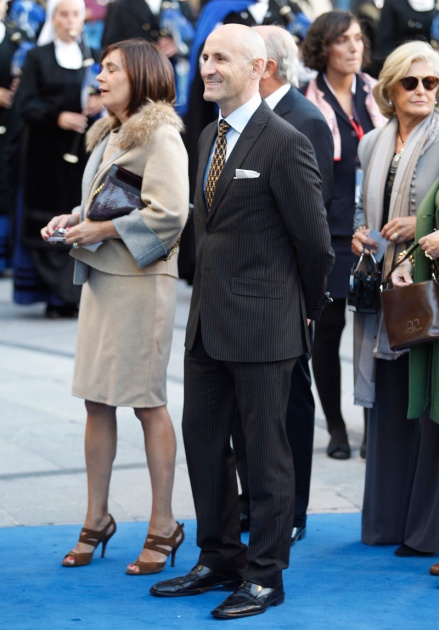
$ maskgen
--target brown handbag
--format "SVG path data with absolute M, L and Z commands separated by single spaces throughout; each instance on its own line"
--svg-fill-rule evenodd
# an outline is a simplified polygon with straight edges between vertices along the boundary
M 397 287 L 386 289 L 392 273 L 397 266 L 410 256 L 419 244 L 415 242 L 407 251 L 406 255 L 392 267 L 381 288 L 381 297 L 384 320 L 391 350 L 400 350 L 407 349 L 420 344 L 432 342 L 439 339 L 439 285 L 435 266 L 432 263 L 432 279 L 425 281 L 411 284 L 404 287 Z

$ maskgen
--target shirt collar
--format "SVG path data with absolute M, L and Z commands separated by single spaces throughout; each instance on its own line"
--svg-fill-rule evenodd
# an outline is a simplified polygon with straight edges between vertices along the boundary
M 81 69 L 83 62 L 83 57 L 81 51 L 77 42 L 65 42 L 56 38 L 54 42 L 55 50 L 55 56 L 58 64 L 65 69 Z
M 149 7 L 151 11 L 154 15 L 158 15 L 160 13 L 161 7 L 161 0 L 145 0 L 146 3 Z
M 354 74 L 351 88 L 351 92 L 354 96 L 356 93 L 356 88 L 357 78 L 355 74 Z M 325 73 L 323 73 L 323 78 L 326 84 L 330 90 L 332 94 L 336 97 L 336 95 L 332 87 L 329 82 Z
M 225 119 L 235 131 L 241 134 L 248 122 L 263 101 L 258 91 L 251 99 L 234 111 L 228 116 Z M 219 121 L 223 119 L 220 111 Z
M 291 88 L 291 83 L 286 83 L 266 97 L 265 100 L 266 102 L 272 110 L 274 109 Z
M 249 6 L 247 10 L 250 13 L 257 24 L 262 24 L 268 9 L 268 4 L 269 4 L 268 0 L 260 0 Z

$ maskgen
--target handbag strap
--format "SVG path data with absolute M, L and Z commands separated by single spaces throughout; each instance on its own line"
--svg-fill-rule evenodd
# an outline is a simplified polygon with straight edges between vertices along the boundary
M 371 252 L 368 253 L 370 254 L 364 254 L 364 251 L 360 256 L 357 264 L 355 268 L 355 272 L 360 270 L 361 262 L 362 264 L 363 260 L 367 260 L 372 263 L 373 270 L 374 272 L 378 272 L 379 270 L 377 262 L 375 258 Z
M 391 275 L 396 268 L 403 262 L 410 257 L 413 253 L 419 246 L 419 242 L 414 242 L 406 251 L 404 256 L 403 256 L 395 263 L 393 265 L 385 278 L 382 283 L 383 286 L 387 284 L 389 282 Z

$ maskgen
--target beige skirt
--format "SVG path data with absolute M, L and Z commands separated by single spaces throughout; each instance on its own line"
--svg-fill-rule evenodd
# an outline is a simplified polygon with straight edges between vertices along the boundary
M 90 269 L 89 279 L 83 287 L 79 312 L 77 345 L 72 393 L 76 397 L 113 406 L 121 406 L 141 408 L 162 406 L 167 403 L 166 390 L 166 371 L 170 354 L 175 312 L 177 279 L 171 276 L 161 275 L 119 276 L 104 273 L 95 269 Z

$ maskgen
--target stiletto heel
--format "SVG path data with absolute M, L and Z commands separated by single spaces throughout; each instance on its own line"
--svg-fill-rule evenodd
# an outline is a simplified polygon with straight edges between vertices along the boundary
M 81 531 L 79 541 L 94 547 L 93 552 L 85 552 L 81 553 L 73 551 L 68 552 L 64 558 L 62 565 L 66 567 L 71 567 L 84 566 L 91 563 L 95 549 L 102 543 L 101 558 L 105 558 L 105 553 L 108 542 L 116 532 L 117 526 L 111 514 L 110 515 L 110 521 L 102 530 L 98 531 L 87 528 L 83 528 Z M 72 557 L 74 561 L 73 563 L 67 562 L 67 557 Z
M 104 558 L 105 556 L 106 547 L 109 539 L 104 541 L 103 540 L 101 547 L 101 558 Z
M 174 547 L 171 552 L 171 567 L 174 567 L 175 563 L 175 558 L 178 547 L 179 546 L 175 547 Z
M 184 525 L 177 522 L 177 526 L 172 535 L 167 538 L 152 534 L 148 534 L 145 542 L 143 548 L 152 550 L 167 556 L 171 555 L 171 567 L 173 567 L 175 562 L 175 557 L 177 550 L 183 542 L 185 537 L 183 529 Z M 145 562 L 138 559 L 132 564 L 139 568 L 137 571 L 130 569 L 131 565 L 127 566 L 126 573 L 129 575 L 147 575 L 161 572 L 165 566 L 167 561 L 167 557 L 165 561 L 159 562 Z M 166 547 L 172 547 L 168 550 Z M 177 540 L 180 535 L 181 539 Z

